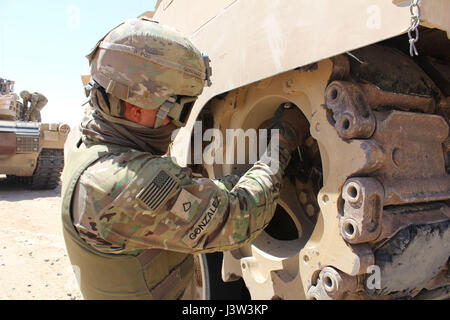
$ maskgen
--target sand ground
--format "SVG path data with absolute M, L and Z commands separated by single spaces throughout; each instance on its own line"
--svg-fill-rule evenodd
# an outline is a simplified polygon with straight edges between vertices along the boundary
M 27 300 L 81 300 L 82 296 L 78 288 L 75 275 L 66 252 L 62 231 L 62 224 L 60 216 L 60 186 L 53 190 L 37 191 L 29 190 L 21 186 L 9 184 L 4 175 L 0 175 L 0 299 Z

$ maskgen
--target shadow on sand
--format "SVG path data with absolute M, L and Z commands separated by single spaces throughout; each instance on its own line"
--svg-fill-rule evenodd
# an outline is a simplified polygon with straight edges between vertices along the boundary
M 49 190 L 32 190 L 26 186 L 20 184 L 14 183 L 7 179 L 5 175 L 0 175 L 0 202 L 2 201 L 15 202 L 25 200 L 33 200 L 39 198 L 58 197 L 60 196 L 61 188 L 60 183 L 55 189 Z

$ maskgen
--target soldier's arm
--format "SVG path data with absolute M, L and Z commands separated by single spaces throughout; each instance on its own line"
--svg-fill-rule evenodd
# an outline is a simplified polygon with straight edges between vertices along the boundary
M 83 205 L 76 208 L 79 217 L 73 222 L 84 239 L 100 251 L 112 253 L 133 254 L 145 249 L 158 248 L 183 252 L 206 252 L 232 250 L 254 239 L 271 220 L 277 203 L 283 171 L 290 157 L 289 152 L 283 148 L 280 152 L 281 166 L 275 173 L 269 164 L 272 159 L 257 162 L 236 184 L 236 176 L 217 180 L 205 178 L 193 178 L 189 169 L 179 167 L 169 158 L 153 158 L 148 154 L 137 152 L 111 156 L 103 158 L 87 169 L 81 178 L 78 190 Z
M 230 174 L 218 179 L 226 188 L 229 191 L 233 189 L 233 188 L 238 182 L 240 178 L 238 175 L 234 174 Z

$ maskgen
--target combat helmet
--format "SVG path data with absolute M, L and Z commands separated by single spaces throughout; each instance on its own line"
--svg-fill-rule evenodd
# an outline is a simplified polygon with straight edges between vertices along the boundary
M 144 17 L 128 20 L 111 30 L 104 38 L 100 40 L 92 51 L 87 57 L 90 63 L 90 71 L 92 79 L 86 89 L 99 88 L 107 105 L 99 106 L 110 115 L 114 117 L 120 117 L 123 113 L 123 100 L 144 109 L 158 109 L 155 128 L 159 127 L 168 115 L 177 126 L 184 126 L 194 103 L 202 91 L 206 81 L 210 83 L 209 78 L 211 74 L 208 57 L 204 55 L 184 36 L 174 29 Z

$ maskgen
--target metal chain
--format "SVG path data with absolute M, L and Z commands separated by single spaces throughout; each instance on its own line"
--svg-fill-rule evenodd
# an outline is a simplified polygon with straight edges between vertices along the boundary
M 410 46 L 410 55 L 414 57 L 414 54 L 418 56 L 419 55 L 416 47 L 415 45 L 417 41 L 418 43 L 419 37 L 419 32 L 418 28 L 420 24 L 421 13 L 419 4 L 420 0 L 411 0 L 409 10 L 410 8 L 411 18 L 411 25 L 408 31 L 409 40 Z

